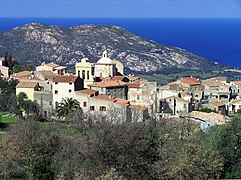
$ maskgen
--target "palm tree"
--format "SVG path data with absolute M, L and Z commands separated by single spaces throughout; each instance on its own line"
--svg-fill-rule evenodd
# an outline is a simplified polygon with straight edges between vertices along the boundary
M 68 98 L 64 99 L 64 97 L 59 105 L 58 104 L 57 110 L 58 116 L 66 117 L 72 113 L 73 112 L 78 110 L 82 112 L 82 110 L 80 106 L 80 104 L 76 99 L 70 98 Z

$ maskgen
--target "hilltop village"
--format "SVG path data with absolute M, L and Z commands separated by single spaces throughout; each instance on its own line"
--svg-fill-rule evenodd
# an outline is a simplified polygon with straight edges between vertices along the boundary
M 241 107 L 241 81 L 227 82 L 227 78 L 223 77 L 217 77 L 209 79 L 201 80 L 194 77 L 185 77 L 178 79 L 163 86 L 159 86 L 156 82 L 151 82 L 133 75 L 125 75 L 124 68 L 124 64 L 117 60 L 113 60 L 108 57 L 108 52 L 104 51 L 101 58 L 95 63 L 90 63 L 88 58 L 84 58 L 75 65 L 75 74 L 68 73 L 67 68 L 54 63 L 42 64 L 36 67 L 35 71 L 23 71 L 9 76 L 9 69 L 5 65 L 4 57 L 0 59 L 0 67 L 1 77 L 15 79 L 19 81 L 16 87 L 16 96 L 23 91 L 31 101 L 36 101 L 40 106 L 42 115 L 46 117 L 55 117 L 57 108 L 63 99 L 68 98 L 72 98 L 78 100 L 84 113 L 98 113 L 105 116 L 109 115 L 111 111 L 118 111 L 118 113 L 124 120 L 131 121 L 142 121 L 149 117 L 161 118 L 188 117 L 205 123 L 222 124 L 227 120 L 223 115 L 231 114 L 237 112 Z M 211 116 L 206 117 L 205 113 L 198 111 L 204 109 L 209 109 L 216 113 Z

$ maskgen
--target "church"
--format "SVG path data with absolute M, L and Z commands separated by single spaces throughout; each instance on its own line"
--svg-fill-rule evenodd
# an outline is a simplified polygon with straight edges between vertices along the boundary
M 101 58 L 95 63 L 90 63 L 88 58 L 84 58 L 80 60 L 82 61 L 78 63 L 76 63 L 76 75 L 77 75 L 84 80 L 84 87 L 87 88 L 89 84 L 92 84 L 100 79 L 109 78 L 113 77 L 117 75 L 124 75 L 124 64 L 119 61 L 110 59 L 108 56 L 108 52 L 105 50 L 103 53 Z

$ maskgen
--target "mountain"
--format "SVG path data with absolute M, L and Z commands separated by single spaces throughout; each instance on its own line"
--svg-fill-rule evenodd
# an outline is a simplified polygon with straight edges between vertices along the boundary
M 153 41 L 142 38 L 118 26 L 108 26 L 88 25 L 72 27 L 68 28 L 55 26 L 51 26 L 37 23 L 32 23 L 21 27 L 19 27 L 7 32 L 0 32 L 0 53 L 4 54 L 5 51 L 9 51 L 17 59 L 24 64 L 30 64 L 39 65 L 43 62 L 53 62 L 69 66 L 73 71 L 74 67 L 74 64 L 84 57 L 88 57 L 91 62 L 96 62 L 101 56 L 103 50 L 107 49 L 109 53 L 110 58 L 119 60 L 125 64 L 127 72 L 148 73 L 170 71 L 174 71 L 180 69 L 198 70 L 203 71 L 219 69 L 226 66 L 218 64 L 179 48 L 164 46 Z

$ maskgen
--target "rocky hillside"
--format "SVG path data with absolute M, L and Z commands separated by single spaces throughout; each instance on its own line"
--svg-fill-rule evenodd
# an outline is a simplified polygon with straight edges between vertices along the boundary
M 170 70 L 182 69 L 199 70 L 217 69 L 223 66 L 206 59 L 195 55 L 182 49 L 173 47 L 168 47 L 135 35 L 120 27 L 114 26 L 103 26 L 89 25 L 67 28 L 54 26 L 50 26 L 36 23 L 32 23 L 12 30 L 8 32 L 0 32 L 0 50 L 3 56 L 6 50 L 12 53 L 21 63 L 38 65 L 42 62 L 54 62 L 74 68 L 74 64 L 84 57 L 88 57 L 91 62 L 96 62 L 100 57 L 103 50 L 108 49 L 110 58 L 119 60 L 125 64 L 127 70 L 140 73 L 153 72 L 160 72 Z

